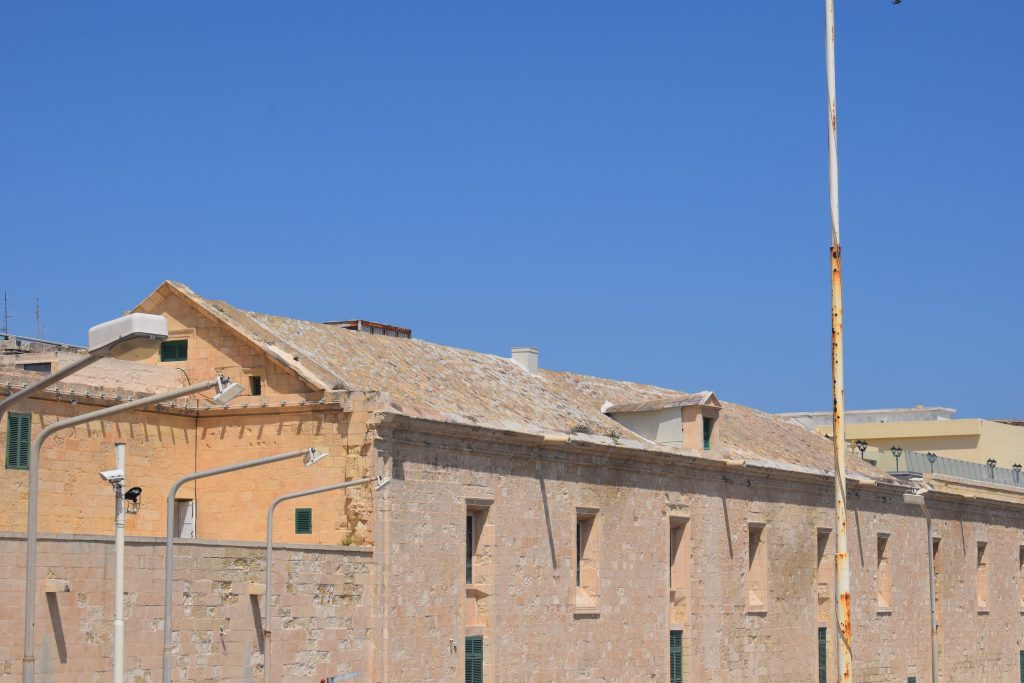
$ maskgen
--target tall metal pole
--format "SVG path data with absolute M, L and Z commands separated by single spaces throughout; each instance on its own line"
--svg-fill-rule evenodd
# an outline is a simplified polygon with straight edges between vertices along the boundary
M 828 98 L 828 128 L 829 186 L 831 229 L 830 263 L 831 283 L 834 478 L 836 524 L 835 585 L 836 641 L 837 645 L 837 682 L 846 683 L 852 681 L 853 673 L 850 576 L 847 537 L 847 503 L 845 475 L 845 457 L 846 453 L 843 354 L 843 317 L 838 190 L 837 123 L 835 76 L 835 19 L 834 0 L 825 0 L 826 66 Z
M 283 501 L 351 487 L 376 481 L 378 478 L 364 478 L 283 495 L 273 500 L 268 509 L 267 523 L 264 596 L 263 604 L 262 619 L 264 638 L 264 683 L 272 683 L 273 679 L 271 675 L 271 639 L 270 618 L 269 609 L 272 593 L 273 541 L 273 517 L 276 507 Z
M 115 527 L 114 562 L 115 566 L 113 644 L 113 683 L 124 683 L 124 568 L 125 532 L 124 481 L 115 484 Z M 124 443 L 116 443 L 115 448 L 115 468 L 125 473 L 126 460 Z

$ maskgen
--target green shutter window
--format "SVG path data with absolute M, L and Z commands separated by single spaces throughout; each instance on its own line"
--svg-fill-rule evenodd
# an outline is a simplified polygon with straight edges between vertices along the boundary
M 827 628 L 822 627 L 818 629 L 818 679 L 819 683 L 827 683 Z
M 908 683 L 917 683 L 916 678 L 917 677 L 911 676 L 913 677 L 908 677 L 907 682 Z
M 669 683 L 683 683 L 683 659 L 682 630 L 670 630 L 670 646 L 669 650 L 670 658 L 670 674 Z
M 297 508 L 295 511 L 295 534 L 312 534 L 312 508 Z
M 175 362 L 187 360 L 188 344 L 188 340 L 172 340 L 162 342 L 160 348 L 160 358 L 161 362 Z
M 704 450 L 711 450 L 711 440 L 713 424 L 713 419 L 708 417 L 703 417 L 703 446 Z
M 483 636 L 469 636 L 465 638 L 465 683 L 483 683 Z
M 1019 652 L 1020 666 L 1020 679 L 1021 683 L 1024 683 L 1024 650 Z
M 16 413 L 10 412 L 8 416 L 8 423 L 6 457 L 6 468 L 11 469 L 29 469 L 29 452 L 31 433 L 31 413 Z

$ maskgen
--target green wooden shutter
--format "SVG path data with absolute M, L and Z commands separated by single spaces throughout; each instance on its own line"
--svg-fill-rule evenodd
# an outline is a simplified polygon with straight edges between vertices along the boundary
M 465 638 L 465 683 L 483 683 L 483 636 L 469 636 Z
M 8 424 L 6 458 L 6 467 L 10 469 L 29 469 L 29 453 L 31 433 L 31 413 L 15 413 L 8 413 Z
M 1024 683 L 1024 650 L 1019 652 L 1020 664 L 1020 679 L 1021 683 Z
M 295 511 L 295 534 L 312 534 L 312 508 L 297 508 Z
M 683 659 L 682 630 L 670 630 L 670 646 L 669 650 L 670 658 L 670 674 L 669 683 L 682 683 L 683 679 Z
M 713 418 L 703 417 L 703 446 L 704 450 L 710 450 L 711 446 L 711 438 L 713 423 Z
M 162 342 L 160 348 L 160 358 L 162 362 L 174 362 L 187 360 L 188 340 L 171 340 Z
M 911 677 L 908 677 L 907 682 L 908 683 L 917 683 L 915 675 Z
M 827 628 L 822 627 L 818 629 L 818 679 L 819 683 L 827 683 Z

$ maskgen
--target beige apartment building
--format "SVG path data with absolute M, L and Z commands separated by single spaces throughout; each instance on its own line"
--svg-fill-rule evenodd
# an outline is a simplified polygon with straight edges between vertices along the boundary
M 943 457 L 981 464 L 993 459 L 1003 467 L 1009 467 L 1013 463 L 1024 463 L 1024 425 L 1018 420 L 958 419 L 954 417 L 956 411 L 950 408 L 917 406 L 913 408 L 861 410 L 849 411 L 845 435 L 850 444 L 860 441 L 865 442 L 871 449 L 885 452 L 896 446 L 906 451 L 935 454 Z M 832 432 L 831 413 L 810 412 L 806 413 L 784 413 L 779 415 L 830 437 Z
M 112 463 L 113 443 L 127 443 L 129 483 L 144 487 L 142 509 L 128 520 L 128 671 L 135 681 L 156 680 L 160 672 L 164 499 L 173 479 L 206 468 L 312 445 L 330 450 L 330 458 L 309 469 L 283 464 L 201 481 L 179 497 L 174 592 L 174 680 L 252 681 L 264 675 L 259 606 L 268 598 L 274 638 L 273 680 L 298 682 L 337 676 L 376 682 L 737 681 L 829 681 L 835 666 L 831 604 L 834 523 L 830 441 L 785 419 L 722 400 L 713 391 L 687 392 L 544 369 L 533 349 L 517 348 L 509 359 L 410 339 L 398 327 L 307 322 L 240 310 L 168 281 L 135 309 L 167 317 L 172 337 L 145 363 L 106 360 L 13 410 L 0 427 L 8 458 L 0 485 L 0 616 L 0 682 L 20 677 L 25 470 L 19 469 L 26 418 L 31 436 L 58 418 L 224 373 L 248 387 L 227 409 L 199 397 L 58 433 L 42 451 L 41 574 L 36 642 L 40 680 L 93 680 L 109 675 L 112 495 L 95 474 Z M 928 681 L 931 667 L 928 550 L 934 547 L 942 681 L 1018 681 L 1024 647 L 1024 497 L 1018 489 L 927 474 L 909 485 L 855 458 L 848 473 L 855 681 Z M 275 525 L 275 583 L 260 587 L 267 504 L 282 493 L 375 474 L 392 479 L 384 489 L 356 488 L 281 505 Z M 0 393 L 15 390 L 34 375 L 22 365 L 64 362 L 60 351 L 49 359 L 25 354 L 0 369 Z M 902 495 L 922 487 L 935 528 L 928 539 L 921 510 Z

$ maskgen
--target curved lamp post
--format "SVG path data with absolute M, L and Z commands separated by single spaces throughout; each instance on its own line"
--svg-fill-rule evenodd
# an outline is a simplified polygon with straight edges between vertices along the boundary
M 375 490 L 380 490 L 391 481 L 379 475 L 374 478 L 366 478 L 354 480 L 283 495 L 273 500 L 268 509 L 267 518 L 267 533 L 266 546 L 264 595 L 262 617 L 264 640 L 264 683 L 273 683 L 270 675 L 271 655 L 271 632 L 269 618 L 269 609 L 272 592 L 271 587 L 272 583 L 273 551 L 272 537 L 273 531 L 273 515 L 276 508 L 283 501 L 351 487 L 372 482 L 376 482 Z
M 315 448 L 308 448 L 201 471 L 181 478 L 172 485 L 167 497 L 167 516 L 165 562 L 163 648 L 162 683 L 170 683 L 170 678 L 172 651 L 172 595 L 174 560 L 173 548 L 174 538 L 174 502 L 177 491 L 184 484 L 195 480 L 277 462 L 302 456 L 304 466 L 308 467 L 328 456 L 328 451 L 319 451 Z
M 46 439 L 58 431 L 139 408 L 179 398 L 217 387 L 218 392 L 213 401 L 224 404 L 240 392 L 242 388 L 223 377 L 217 378 L 172 391 L 147 397 L 61 420 L 43 428 L 31 445 L 29 457 L 29 479 L 26 557 L 24 623 L 23 683 L 33 683 L 34 673 L 35 591 L 37 558 L 39 461 L 41 448 Z

